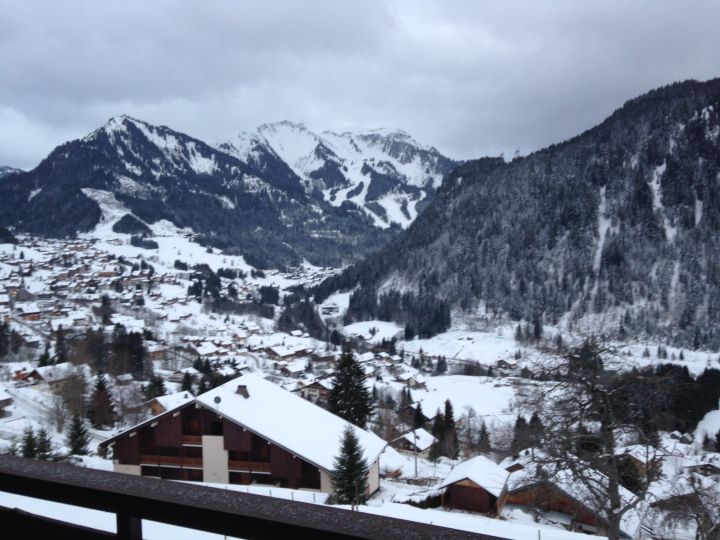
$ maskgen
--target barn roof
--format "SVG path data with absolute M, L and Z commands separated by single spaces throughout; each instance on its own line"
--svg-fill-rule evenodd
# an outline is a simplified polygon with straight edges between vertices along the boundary
M 441 488 L 446 487 L 463 480 L 470 480 L 487 491 L 498 498 L 502 493 L 506 486 L 509 474 L 508 471 L 482 455 L 471 459 L 456 465 L 439 487 Z

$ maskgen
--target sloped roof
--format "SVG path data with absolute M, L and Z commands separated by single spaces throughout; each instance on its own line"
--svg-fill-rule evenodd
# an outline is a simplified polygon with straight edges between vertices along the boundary
M 183 391 L 156 397 L 153 399 L 167 411 L 169 411 L 194 400 L 193 396 L 190 392 Z
M 333 471 L 335 458 L 339 452 L 342 436 L 346 426 L 352 426 L 364 451 L 364 456 L 368 464 L 372 464 L 386 446 L 386 442 L 376 435 L 352 425 L 335 415 L 292 393 L 287 391 L 255 374 L 245 374 L 197 397 L 196 401 L 226 418 L 239 424 L 327 471 Z M 238 386 L 244 386 L 248 394 L 247 398 L 236 392 Z
M 548 456 L 541 451 L 535 450 L 534 453 L 526 450 L 514 463 L 521 463 L 524 468 L 510 474 L 508 488 L 511 493 L 539 483 L 545 482 L 564 493 L 591 511 L 602 520 L 606 519 L 602 512 L 595 511 L 596 499 L 608 483 L 608 478 L 601 472 L 588 468 L 585 473 L 594 487 L 593 491 L 587 483 L 574 476 L 570 470 L 561 470 L 547 471 L 542 479 L 535 474 L 538 463 Z M 622 516 L 620 526 L 621 532 L 632 539 L 642 523 L 642 517 L 638 507 L 632 508 Z M 635 502 L 636 496 L 624 487 L 619 486 L 619 492 L 624 505 L 629 505 Z M 503 465 L 514 461 L 504 460 Z
M 456 465 L 439 487 L 443 488 L 455 483 L 466 479 L 471 481 L 478 485 L 493 495 L 499 497 L 502 493 L 507 483 L 509 475 L 508 471 L 482 455 L 471 459 Z
M 415 445 L 418 450 L 422 452 L 430 447 L 437 439 L 433 435 L 423 428 L 418 428 L 404 434 L 400 437 L 410 443 Z

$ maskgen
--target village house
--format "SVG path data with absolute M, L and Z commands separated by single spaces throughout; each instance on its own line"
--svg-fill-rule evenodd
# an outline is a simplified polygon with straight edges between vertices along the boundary
M 0 387 L 0 418 L 4 417 L 7 414 L 5 410 L 12 405 L 13 399 L 11 395 L 4 389 Z
M 645 445 L 630 445 L 616 449 L 616 456 L 628 462 L 636 470 L 638 474 L 644 477 L 648 475 L 652 476 L 655 472 L 659 471 L 662 461 L 659 451 L 651 446 Z
M 440 484 L 439 489 L 444 489 L 442 496 L 442 502 L 443 506 L 494 515 L 499 515 L 507 497 L 507 484 L 510 473 L 502 467 L 483 456 L 478 456 L 455 466 L 445 480 Z
M 417 455 L 423 458 L 428 458 L 431 447 L 437 440 L 433 435 L 423 428 L 419 428 L 403 434 L 389 443 L 392 447 L 403 453 Z
M 327 406 L 329 397 L 332 390 L 332 381 L 327 379 L 319 379 L 303 386 L 299 391 L 299 392 L 304 399 L 323 407 Z
M 593 534 L 604 535 L 607 530 L 607 520 L 597 509 L 597 490 L 609 480 L 600 472 L 586 471 L 594 480 L 595 492 L 591 492 L 585 484 L 568 470 L 558 470 L 548 474 L 542 474 L 542 453 L 526 450 L 518 459 L 508 458 L 500 464 L 508 471 L 512 470 L 508 482 L 508 487 L 505 504 L 535 509 L 550 514 L 555 513 L 559 516 L 556 520 L 569 530 Z M 636 539 L 641 530 L 642 520 L 637 509 L 633 508 L 623 515 L 620 526 L 621 538 Z M 624 488 L 620 487 L 620 494 L 624 504 L 632 505 L 636 496 Z
M 398 418 L 399 422 L 406 425 L 411 427 L 415 425 L 415 418 L 416 410 L 418 405 L 414 404 L 410 404 L 398 410 Z M 430 425 L 435 417 L 430 418 L 426 415 L 424 410 L 422 413 L 422 420 L 425 425 Z
M 336 416 L 254 374 L 246 374 L 133 427 L 99 444 L 100 451 L 111 449 L 115 471 L 138 475 L 172 479 L 238 484 L 259 484 L 331 492 L 334 461 L 339 452 L 343 431 L 349 426 L 355 431 L 369 466 L 367 494 L 373 494 L 379 487 L 380 455 L 387 444 L 374 434 L 355 427 Z
M 175 409 L 193 401 L 195 396 L 188 392 L 177 392 L 153 398 L 148 403 L 152 415 L 157 416 L 171 410 Z

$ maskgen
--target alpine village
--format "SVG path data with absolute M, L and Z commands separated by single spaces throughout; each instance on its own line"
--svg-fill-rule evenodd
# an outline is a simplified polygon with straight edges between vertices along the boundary
M 675 81 L 614 105 L 614 113 L 571 137 L 524 154 L 457 159 L 399 129 L 371 128 L 318 131 L 294 121 L 271 122 L 213 142 L 129 115 L 114 116 L 78 138 L 61 143 L 31 168 L 0 167 L 0 509 L 0 523 L 14 515 L 37 515 L 128 538 L 221 538 L 212 523 L 202 530 L 108 506 L 73 506 L 74 497 L 34 492 L 29 478 L 11 485 L 7 475 L 46 466 L 49 479 L 75 475 L 80 483 L 98 478 L 123 501 L 123 483 L 154 493 L 157 516 L 177 491 L 200 507 L 286 504 L 310 522 L 317 511 L 318 530 L 292 533 L 299 538 L 461 538 L 571 540 L 593 535 L 611 539 L 718 540 L 720 526 L 720 79 Z M 256 514 L 284 522 L 279 505 Z M 340 531 L 344 519 L 358 526 Z

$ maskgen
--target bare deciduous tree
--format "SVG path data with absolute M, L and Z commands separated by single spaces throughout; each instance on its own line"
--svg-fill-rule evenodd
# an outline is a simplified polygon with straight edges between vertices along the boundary
M 571 475 L 572 480 L 583 494 L 585 504 L 591 506 L 607 525 L 607 534 L 610 540 L 618 540 L 621 536 L 621 525 L 626 515 L 632 512 L 642 502 L 649 483 L 647 472 L 640 472 L 634 495 L 623 487 L 625 464 L 618 451 L 617 432 L 635 431 L 638 443 L 649 443 L 648 437 L 641 427 L 628 421 L 626 412 L 628 391 L 626 384 L 638 382 L 622 375 L 622 370 L 616 363 L 621 361 L 620 349 L 600 338 L 590 337 L 570 347 L 563 347 L 557 355 L 539 362 L 538 378 L 546 381 L 525 399 L 523 405 L 528 412 L 541 411 L 544 419 L 545 429 L 540 445 L 542 449 L 535 458 L 537 474 L 545 479 L 554 475 Z

